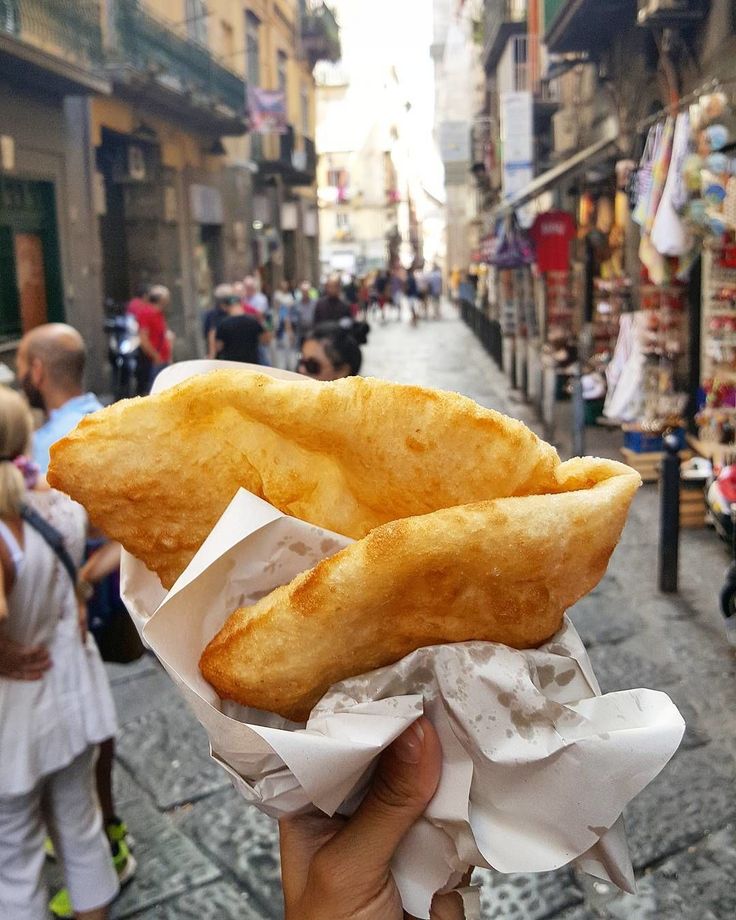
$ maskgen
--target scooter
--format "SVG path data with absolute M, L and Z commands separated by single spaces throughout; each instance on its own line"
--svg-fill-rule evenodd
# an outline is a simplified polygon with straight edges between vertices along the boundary
M 729 465 L 722 468 L 719 474 L 713 478 L 706 492 L 706 504 L 710 514 L 710 519 L 719 536 L 731 549 L 732 561 L 726 573 L 725 581 L 720 593 L 720 608 L 726 622 L 727 633 L 730 644 L 736 646 L 736 465 Z
M 112 390 L 115 401 L 135 395 L 136 383 L 136 371 L 140 354 L 140 345 L 139 328 L 135 318 L 126 313 L 124 307 L 120 307 L 111 300 L 107 300 L 105 306 L 106 317 L 104 327 L 108 337 L 108 358 L 112 371 Z

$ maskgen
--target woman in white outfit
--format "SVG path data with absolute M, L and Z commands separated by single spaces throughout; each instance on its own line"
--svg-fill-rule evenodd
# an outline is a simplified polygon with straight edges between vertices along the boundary
M 79 602 L 70 571 L 39 530 L 20 515 L 24 506 L 31 508 L 64 537 L 64 548 L 76 567 L 82 562 L 86 530 L 85 511 L 61 494 L 47 489 L 28 490 L 17 461 L 30 441 L 31 419 L 25 403 L 17 393 L 0 387 L 0 557 L 2 580 L 0 595 L 0 632 L 15 643 L 47 648 L 52 666 L 32 679 L 22 680 L 0 675 L 0 917 L 15 920 L 46 920 L 48 898 L 42 880 L 45 834 L 49 832 L 63 868 L 76 918 L 80 920 L 105 920 L 108 905 L 119 888 L 94 788 L 94 768 L 97 743 L 116 734 L 115 713 L 107 678 L 93 638 L 82 633 Z

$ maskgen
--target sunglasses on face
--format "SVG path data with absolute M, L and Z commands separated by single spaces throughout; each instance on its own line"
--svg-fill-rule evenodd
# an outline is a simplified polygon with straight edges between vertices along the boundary
M 298 368 L 303 368 L 308 375 L 313 376 L 319 375 L 323 370 L 323 364 L 318 360 L 314 358 L 308 358 L 300 357 L 298 364 Z

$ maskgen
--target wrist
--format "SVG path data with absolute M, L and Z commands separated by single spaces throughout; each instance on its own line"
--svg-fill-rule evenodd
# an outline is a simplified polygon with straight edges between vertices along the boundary
M 78 600 L 86 603 L 91 599 L 94 593 L 95 589 L 94 585 L 89 581 L 87 579 L 80 576 L 77 580 L 76 589 L 76 593 Z

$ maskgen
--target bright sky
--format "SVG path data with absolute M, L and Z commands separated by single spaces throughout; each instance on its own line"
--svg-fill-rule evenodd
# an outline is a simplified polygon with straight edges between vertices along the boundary
M 433 30 L 432 0 L 330 0 L 340 23 L 344 68 L 350 79 L 354 118 L 367 127 L 381 117 L 382 88 L 392 66 L 396 70 L 404 98 L 412 107 L 407 119 L 418 177 L 436 194 L 442 191 L 442 175 L 432 138 L 434 111 L 434 69 L 430 54 Z

